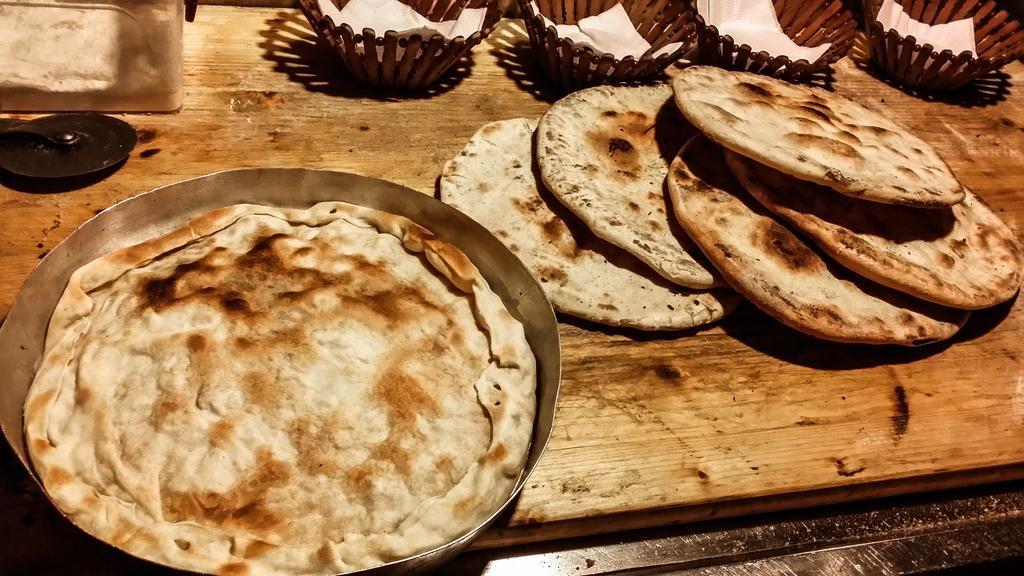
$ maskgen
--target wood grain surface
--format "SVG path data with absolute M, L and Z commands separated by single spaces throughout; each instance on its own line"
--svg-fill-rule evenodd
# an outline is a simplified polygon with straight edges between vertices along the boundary
M 787 330 L 748 305 L 718 326 L 696 332 L 657 336 L 604 329 L 568 319 L 562 324 L 564 375 L 555 431 L 549 449 L 511 515 L 476 544 L 491 546 L 916 491 L 1024 476 L 1024 318 L 1019 301 L 977 314 L 952 342 L 915 350 L 827 344 Z M 317 45 L 298 11 L 204 6 L 197 22 L 186 26 L 186 99 L 182 112 L 168 115 L 129 115 L 142 140 L 127 164 L 108 178 L 77 191 L 36 193 L 10 178 L 0 180 L 0 314 L 5 314 L 22 281 L 42 255 L 93 214 L 119 200 L 182 179 L 231 168 L 295 166 L 338 169 L 388 179 L 432 195 L 443 163 L 458 152 L 480 125 L 493 120 L 539 116 L 557 96 L 539 76 L 520 21 L 507 21 L 432 93 L 418 96 L 371 91 L 351 84 L 333 55 Z M 959 177 L 1019 231 L 1024 224 L 1024 66 L 1015 64 L 980 90 L 951 101 L 926 101 L 892 88 L 847 58 L 836 66 L 834 90 L 881 109 L 935 146 Z M 0 536 L 7 542 L 20 542 L 19 558 L 51 552 L 69 537 L 58 521 L 21 526 L 23 515 L 4 512 Z M 10 489 L 0 490 L 1 508 L 30 514 L 46 505 L 40 497 Z M 11 463 L 3 475 L 5 486 L 23 482 Z

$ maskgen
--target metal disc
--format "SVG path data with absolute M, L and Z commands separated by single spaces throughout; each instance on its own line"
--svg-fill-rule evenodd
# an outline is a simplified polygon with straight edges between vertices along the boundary
M 69 133 L 77 136 L 76 142 L 69 146 L 62 146 L 31 139 L 0 139 L 0 167 L 16 175 L 32 178 L 65 178 L 85 175 L 108 168 L 126 159 L 137 143 L 137 136 L 133 126 L 119 119 L 96 113 L 75 113 L 45 116 L 25 123 L 21 127 L 57 140 Z

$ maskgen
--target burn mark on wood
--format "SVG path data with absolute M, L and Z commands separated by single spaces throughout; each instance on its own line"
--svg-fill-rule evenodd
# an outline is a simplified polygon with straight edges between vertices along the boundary
M 904 386 L 898 385 L 893 388 L 893 396 L 894 414 L 891 418 L 892 426 L 892 437 L 894 442 L 898 442 L 905 435 L 908 428 L 910 414 L 910 410 Z
M 561 483 L 560 489 L 562 494 L 576 494 L 589 493 L 591 488 L 581 479 L 577 478 L 569 478 Z
M 836 458 L 834 463 L 836 468 L 837 475 L 844 477 L 852 477 L 866 470 L 865 466 L 861 466 L 854 468 L 848 468 L 843 459 Z
M 154 140 L 158 133 L 155 129 L 149 128 L 141 128 L 136 131 L 138 142 L 144 144 L 148 143 Z
M 59 215 L 53 218 L 50 225 L 42 231 L 42 236 L 45 237 L 51 232 L 57 229 L 61 226 L 61 220 Z
M 681 372 L 674 367 L 662 364 L 655 367 L 655 372 L 658 377 L 664 380 L 675 380 L 681 378 Z
M 236 113 L 245 114 L 249 114 L 260 111 L 275 108 L 284 102 L 285 98 L 283 95 L 275 91 L 258 91 L 242 90 L 231 93 L 229 104 L 231 110 Z
M 143 151 L 139 153 L 141 158 L 149 158 L 161 152 L 161 148 L 151 148 Z

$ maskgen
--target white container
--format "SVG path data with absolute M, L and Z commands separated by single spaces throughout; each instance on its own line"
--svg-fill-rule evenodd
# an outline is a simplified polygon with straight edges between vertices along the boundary
M 0 111 L 46 112 L 87 110 L 113 112 L 153 112 L 178 110 L 182 100 L 182 36 L 184 5 L 182 0 L 0 0 Z

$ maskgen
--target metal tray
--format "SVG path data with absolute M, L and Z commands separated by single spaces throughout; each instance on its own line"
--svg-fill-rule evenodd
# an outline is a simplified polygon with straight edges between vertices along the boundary
M 89 220 L 55 248 L 42 261 L 23 284 L 0 331 L 0 363 L 7 378 L 0 389 L 0 429 L 35 482 L 41 485 L 28 461 L 23 438 L 23 405 L 41 356 L 48 320 L 73 270 L 111 251 L 169 232 L 187 220 L 213 208 L 240 203 L 254 203 L 286 207 L 306 207 L 321 201 L 343 201 L 406 216 L 461 249 L 473 262 L 510 311 L 522 324 L 538 363 L 538 407 L 527 463 L 510 497 L 489 518 L 452 542 L 410 558 L 357 572 L 361 574 L 393 574 L 413 572 L 438 565 L 458 554 L 504 510 L 513 502 L 532 473 L 550 437 L 560 378 L 560 345 L 555 315 L 539 284 L 517 258 L 482 226 L 454 209 L 420 192 L 389 182 L 346 173 L 304 169 L 244 169 L 217 173 L 165 186 L 118 203 Z

